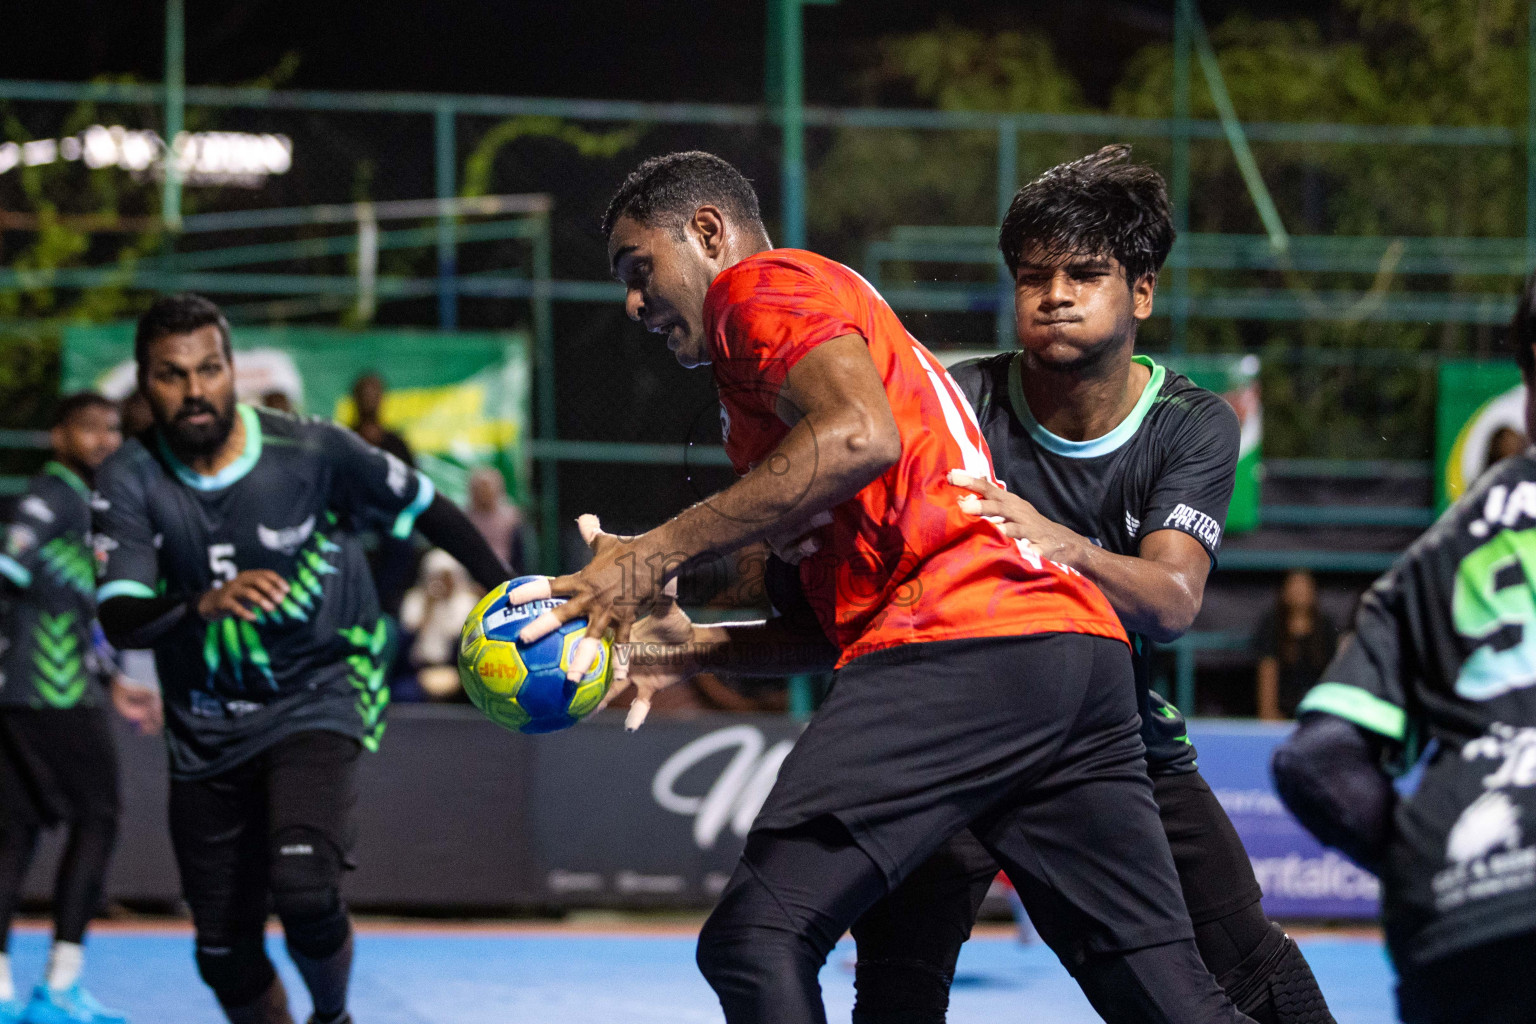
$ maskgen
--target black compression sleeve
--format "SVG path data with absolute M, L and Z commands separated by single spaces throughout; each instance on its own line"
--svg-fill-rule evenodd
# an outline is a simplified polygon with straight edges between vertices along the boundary
M 480 532 L 457 505 L 438 494 L 417 519 L 416 527 L 429 542 L 445 551 L 463 566 L 479 585 L 489 590 L 510 578 L 510 570 L 490 548 Z
M 98 619 L 109 642 L 119 650 L 148 648 L 192 611 L 192 603 L 184 598 L 166 596 L 147 598 L 120 596 L 108 599 L 98 607 Z
M 1337 848 L 1366 870 L 1378 873 L 1389 839 L 1397 792 L 1380 766 L 1383 740 L 1343 719 L 1323 712 L 1304 716 L 1295 732 L 1275 751 L 1272 766 L 1280 798 L 1308 830 L 1325 845 Z

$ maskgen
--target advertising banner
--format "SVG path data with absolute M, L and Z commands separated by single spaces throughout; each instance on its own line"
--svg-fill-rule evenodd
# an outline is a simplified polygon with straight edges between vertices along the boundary
M 1446 360 L 1439 363 L 1436 417 L 1436 507 L 1443 509 L 1459 498 L 1493 460 L 1492 456 L 1507 442 L 1509 430 L 1523 437 L 1525 393 L 1518 368 L 1511 361 L 1486 362 L 1466 360 Z
M 1255 529 L 1259 524 L 1259 516 L 1262 449 L 1262 407 L 1259 376 L 1261 365 L 1258 356 L 1251 354 L 1218 354 L 1214 355 L 1156 355 L 1155 360 L 1188 377 L 1194 384 L 1220 395 L 1232 406 L 1238 417 L 1240 426 L 1240 447 L 1234 489 L 1226 521 L 1226 533 L 1239 533 Z
M 385 425 L 403 435 L 415 454 L 419 466 L 444 494 L 462 503 L 470 469 L 490 463 L 502 471 L 513 499 L 525 500 L 528 480 L 524 443 L 529 423 L 530 372 L 527 336 L 521 333 L 445 333 L 411 330 L 348 331 L 340 328 L 236 326 L 233 333 L 239 399 L 259 405 L 280 394 L 294 410 L 351 424 L 355 415 L 350 392 L 353 382 L 363 373 L 378 372 L 387 387 L 381 417 Z M 63 374 L 65 391 L 92 387 L 115 399 L 124 397 L 136 388 L 132 353 L 134 324 L 70 327 L 64 334 Z
M 1380 885 L 1374 876 L 1356 867 L 1336 851 L 1324 849 L 1282 805 L 1275 791 L 1269 767 L 1274 750 L 1292 730 L 1289 724 L 1192 720 L 1188 730 L 1198 752 L 1200 770 L 1230 818 L 1247 851 L 1264 894 L 1263 904 L 1270 917 L 1289 919 L 1374 919 L 1379 913 Z

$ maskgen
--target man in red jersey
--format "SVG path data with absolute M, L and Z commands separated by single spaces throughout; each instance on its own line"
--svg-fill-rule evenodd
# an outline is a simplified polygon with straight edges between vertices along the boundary
M 519 587 L 512 600 L 569 597 L 524 630 L 527 641 L 578 615 L 645 650 L 630 672 L 639 694 L 630 724 L 639 724 L 650 693 L 698 670 L 774 672 L 835 664 L 836 684 L 784 764 L 719 904 L 701 933 L 697 958 L 731 1022 L 824 1022 L 817 977 L 828 951 L 853 921 L 959 829 L 968 826 L 1005 869 L 1026 900 L 1060 924 L 1048 938 L 1102 1017 L 1112 1022 L 1245 1022 L 1200 962 L 1145 770 L 1128 645 L 1116 615 L 1094 585 L 959 508 L 965 491 L 947 482 L 951 468 L 993 480 L 986 444 L 955 383 L 854 271 L 806 251 L 771 249 L 750 184 L 724 160 L 696 151 L 651 159 L 626 178 L 604 218 L 614 273 L 627 286 L 627 312 L 661 334 L 684 366 L 711 364 L 721 395 L 726 449 L 742 479 L 647 534 L 621 540 L 584 523 L 595 557 L 581 573 Z M 660 597 L 682 566 L 762 540 L 801 558 L 797 572 L 776 561 L 776 605 L 807 610 L 756 623 L 696 627 Z M 629 632 L 638 612 L 661 610 Z

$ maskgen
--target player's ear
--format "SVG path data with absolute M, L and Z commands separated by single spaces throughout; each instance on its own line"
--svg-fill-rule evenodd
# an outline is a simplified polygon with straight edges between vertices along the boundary
M 1133 314 L 1137 320 L 1144 320 L 1150 317 L 1152 313 L 1154 296 L 1158 275 L 1154 272 L 1143 275 L 1132 287 Z
M 712 205 L 703 205 L 696 210 L 688 226 L 691 233 L 703 251 L 705 256 L 712 259 L 719 257 L 725 246 L 726 226 L 724 217 L 719 208 Z

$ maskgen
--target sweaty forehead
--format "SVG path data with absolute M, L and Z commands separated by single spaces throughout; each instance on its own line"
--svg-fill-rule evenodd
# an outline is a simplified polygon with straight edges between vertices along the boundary
M 216 325 L 207 325 L 190 332 L 164 335 L 151 343 L 149 349 L 150 359 L 178 362 L 198 362 L 212 355 L 223 356 L 223 345 L 221 332 Z

